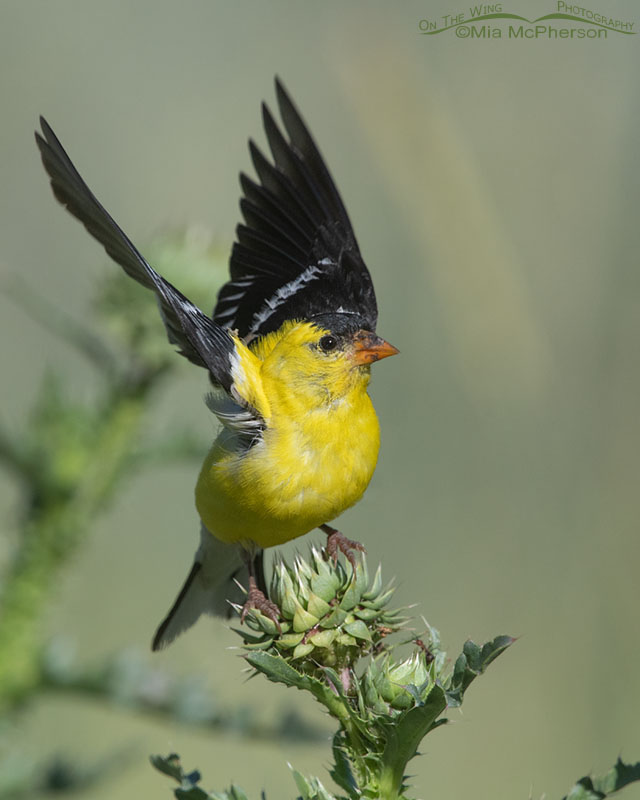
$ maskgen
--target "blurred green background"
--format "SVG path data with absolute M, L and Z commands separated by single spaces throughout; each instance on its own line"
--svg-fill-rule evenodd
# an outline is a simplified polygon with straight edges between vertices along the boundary
M 248 169 L 247 136 L 263 140 L 258 103 L 274 99 L 272 76 L 279 73 L 302 110 L 340 187 L 378 291 L 381 333 L 403 353 L 375 369 L 372 393 L 381 420 L 383 443 L 377 474 L 364 500 L 340 520 L 344 533 L 367 544 L 370 562 L 398 577 L 400 601 L 415 602 L 454 653 L 468 635 L 479 641 L 506 632 L 522 638 L 472 692 L 455 724 L 430 738 L 428 751 L 412 764 L 420 797 L 560 797 L 580 774 L 607 769 L 617 756 L 640 759 L 639 601 L 640 277 L 637 262 L 640 185 L 640 37 L 609 34 L 607 41 L 490 41 L 419 35 L 418 21 L 466 9 L 442 2 L 235 2 L 11 2 L 0 7 L 0 95 L 3 120 L 0 165 L 0 272 L 2 281 L 17 273 L 48 299 L 92 326 L 90 301 L 100 278 L 113 269 L 98 245 L 54 202 L 32 140 L 38 114 L 46 115 L 90 185 L 135 242 L 143 245 L 168 226 L 200 224 L 228 249 L 238 217 L 238 171 Z M 198 531 L 192 496 L 198 465 L 148 471 L 128 484 L 61 579 L 46 631 L 72 638 L 81 660 L 98 659 L 126 646 L 144 650 L 190 565 Z M 264 786 L 268 797 L 294 796 L 286 762 L 325 778 L 330 744 L 260 743 L 232 735 L 213 735 L 58 696 L 37 702 L 20 720 L 14 747 L 18 754 L 70 753 L 91 760 L 123 748 L 132 752 L 133 768 L 78 798 L 168 797 L 169 785 L 146 764 L 146 754 L 176 749 L 189 767 L 199 765 L 211 789 L 235 780 L 254 795 Z M 8 298 L 0 295 L 2 416 L 7 427 L 20 428 L 46 367 L 60 372 L 79 401 L 92 396 L 94 375 L 73 350 L 43 332 Z M 292 707 L 331 730 L 307 701 L 257 679 L 246 684 L 226 625 L 206 619 L 153 662 L 179 674 L 200 673 L 225 704 L 256 704 L 265 718 Z M 186 362 L 153 414 L 159 431 L 188 423 L 201 438 L 204 455 L 215 426 L 203 403 L 206 377 Z M 0 526 L 9 531 L 19 498 L 7 472 L 0 474 Z M 605 12 L 640 25 L 640 7 L 631 0 L 612 0 Z M 503 9 L 530 17 L 555 10 L 552 4 L 514 0 Z

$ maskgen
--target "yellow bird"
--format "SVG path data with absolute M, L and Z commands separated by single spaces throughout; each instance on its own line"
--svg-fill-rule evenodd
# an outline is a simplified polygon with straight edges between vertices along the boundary
M 334 560 L 340 551 L 353 561 L 353 550 L 364 549 L 327 524 L 361 498 L 374 472 L 379 450 L 379 424 L 367 391 L 372 363 L 399 351 L 376 334 L 377 308 L 371 277 L 361 255 L 347 212 L 314 140 L 280 81 L 276 79 L 276 94 L 287 140 L 263 103 L 263 119 L 273 163 L 250 141 L 249 146 L 258 181 L 241 174 L 243 224 L 238 225 L 230 262 L 230 280 L 221 288 L 212 318 L 202 312 L 151 267 L 87 187 L 44 118 L 36 140 L 55 195 L 133 279 L 155 292 L 169 339 L 192 362 L 208 370 L 214 390 L 207 398 L 208 406 L 221 422 L 221 429 L 206 458 L 196 486 L 196 506 L 201 519 L 200 545 L 187 580 L 153 640 L 153 650 L 163 648 L 205 613 L 226 615 L 236 579 L 247 572 L 249 591 L 241 617 L 255 607 L 278 622 L 277 608 L 267 599 L 261 550 L 289 541 L 318 527 L 328 534 L 327 552 Z

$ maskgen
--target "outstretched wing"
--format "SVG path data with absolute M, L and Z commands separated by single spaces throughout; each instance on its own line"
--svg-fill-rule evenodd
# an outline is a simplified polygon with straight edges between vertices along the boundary
M 215 383 L 230 391 L 233 383 L 232 368 L 232 356 L 235 351 L 234 341 L 228 331 L 209 318 L 152 268 L 88 188 L 47 122 L 41 117 L 42 135 L 36 132 L 36 141 L 55 196 L 85 227 L 103 246 L 108 254 L 136 281 L 155 292 L 170 342 L 177 345 L 184 356 L 194 363 L 209 370 Z
M 359 316 L 362 326 L 374 332 L 377 318 L 376 299 L 370 275 L 361 255 L 346 209 L 319 151 L 303 120 L 280 81 L 276 78 L 276 92 L 280 112 L 289 140 L 284 137 L 266 105 L 262 106 L 264 126 L 274 163 L 270 163 L 253 142 L 248 143 L 258 182 L 240 174 L 243 195 L 240 206 L 245 223 L 238 225 L 230 262 L 231 279 L 220 291 L 213 317 L 221 326 L 238 330 L 241 336 L 251 338 L 277 329 L 287 319 L 308 319 L 321 314 L 347 313 Z

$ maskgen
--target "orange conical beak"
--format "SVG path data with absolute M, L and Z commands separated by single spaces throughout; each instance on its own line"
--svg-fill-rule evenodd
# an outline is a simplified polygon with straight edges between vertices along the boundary
M 359 365 L 363 365 L 370 364 L 382 359 L 399 353 L 398 349 L 380 337 L 368 331 L 359 331 L 354 338 L 355 351 L 354 358 L 355 362 Z

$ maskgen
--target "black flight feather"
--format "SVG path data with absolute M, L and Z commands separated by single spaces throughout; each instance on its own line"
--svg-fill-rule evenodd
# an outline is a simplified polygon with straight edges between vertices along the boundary
M 353 326 L 375 331 L 377 308 L 371 277 L 363 260 L 344 204 L 310 132 L 280 81 L 276 78 L 276 94 L 287 140 L 267 107 L 262 104 L 263 122 L 273 160 L 272 164 L 250 139 L 249 147 L 258 182 L 241 173 L 240 180 L 244 196 L 240 205 L 244 223 L 238 226 L 230 261 L 231 281 L 221 288 L 213 318 L 225 327 L 237 329 L 241 336 L 251 338 L 276 330 L 288 319 L 310 319 L 323 315 L 350 315 Z
M 91 192 L 81 177 L 48 123 L 41 117 L 42 136 L 36 132 L 36 141 L 55 196 L 85 227 L 103 246 L 108 254 L 136 281 L 155 292 L 170 342 L 176 344 L 184 356 L 194 363 L 209 370 L 214 381 L 228 391 L 232 385 L 230 357 L 235 347 L 228 331 L 209 318 L 150 266 L 126 235 Z
M 130 276 L 156 294 L 170 341 L 193 363 L 208 368 L 215 383 L 229 390 L 232 382 L 230 364 L 234 344 L 227 331 L 232 328 L 249 339 L 277 329 L 285 320 L 336 316 L 349 317 L 349 328 L 375 330 L 377 315 L 375 292 L 341 197 L 307 127 L 280 81 L 276 79 L 277 101 L 288 140 L 284 136 L 267 107 L 263 105 L 263 121 L 274 164 L 269 161 L 251 140 L 249 147 L 258 182 L 241 173 L 240 179 L 243 195 L 240 205 L 244 223 L 238 225 L 230 262 L 230 280 L 221 288 L 212 321 L 151 267 L 87 187 L 46 121 L 41 119 L 43 135 L 35 136 L 56 197 L 76 217 Z

